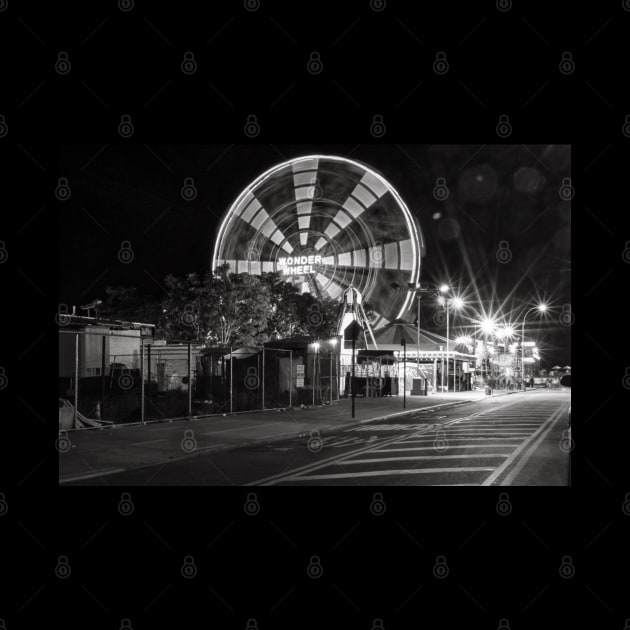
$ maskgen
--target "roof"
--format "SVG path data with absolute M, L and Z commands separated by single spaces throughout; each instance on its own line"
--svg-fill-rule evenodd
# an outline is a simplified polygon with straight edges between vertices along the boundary
M 59 313 L 58 318 L 60 328 L 64 328 L 71 327 L 71 328 L 96 326 L 99 327 L 104 327 L 117 330 L 147 330 L 149 334 L 153 335 L 156 326 L 153 324 L 127 321 L 110 319 L 99 317 L 90 317 L 78 315 Z
M 286 338 L 270 341 L 265 343 L 263 347 L 267 348 L 292 349 L 304 348 L 315 341 L 315 339 L 308 336 L 296 336 L 294 337 Z
M 404 339 L 408 346 L 416 347 L 418 340 L 417 327 L 410 323 L 403 320 L 396 320 L 373 332 L 378 348 L 382 346 L 400 345 Z M 447 339 L 438 334 L 420 329 L 420 351 L 439 351 L 440 346 L 446 346 Z M 451 347 L 453 344 L 453 340 L 451 340 Z

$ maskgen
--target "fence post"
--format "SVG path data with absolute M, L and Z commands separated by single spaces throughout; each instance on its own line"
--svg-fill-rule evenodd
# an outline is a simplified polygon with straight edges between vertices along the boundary
M 106 359 L 106 337 L 104 334 L 102 337 L 102 352 L 101 369 L 102 377 L 101 406 L 103 405 L 105 396 L 105 381 Z M 103 414 L 103 410 L 101 408 L 101 414 Z
M 232 415 L 233 411 L 233 353 L 233 349 L 231 345 L 230 348 L 230 412 Z
M 341 355 L 341 345 L 343 341 L 340 337 L 339 346 L 339 353 L 337 357 L 336 366 L 336 382 L 337 400 L 339 403 L 340 397 L 340 389 Z
M 293 380 L 292 359 L 292 350 L 289 350 L 290 354 L 290 368 L 289 389 L 289 406 L 291 409 L 292 405 L 292 394 Z
M 329 380 L 330 396 L 330 403 L 332 406 L 333 398 L 333 356 L 331 352 L 330 354 Z
M 74 424 L 73 428 L 77 429 L 78 396 L 79 378 L 79 333 L 76 333 L 75 338 L 75 372 L 74 395 Z
M 141 398 L 141 421 L 144 425 L 145 421 L 145 396 L 144 373 L 144 339 L 141 334 L 140 341 L 140 370 L 141 392 L 140 398 Z
M 401 342 L 403 347 L 403 408 L 406 409 L 406 341 L 404 338 Z
M 151 415 L 150 411 L 151 389 L 151 344 L 147 344 L 147 388 L 148 386 L 147 399 L 149 404 L 147 404 L 147 419 L 150 420 L 150 415 Z
M 265 349 L 263 346 L 262 355 L 262 410 L 265 411 Z
M 188 379 L 188 416 L 191 420 L 192 412 L 192 391 L 191 372 L 192 374 L 191 365 L 191 344 L 192 343 L 188 342 L 188 375 L 187 373 Z
M 355 346 L 356 332 L 357 331 L 353 330 L 352 335 L 352 361 L 351 390 L 351 396 L 352 414 L 352 418 L 356 417 L 355 416 Z

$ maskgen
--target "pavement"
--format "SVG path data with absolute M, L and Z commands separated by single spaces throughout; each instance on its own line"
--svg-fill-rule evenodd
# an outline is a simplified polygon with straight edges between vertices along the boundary
M 224 416 L 216 416 L 166 422 L 118 426 L 114 428 L 68 432 L 61 435 L 58 442 L 59 458 L 59 483 L 68 483 L 99 478 L 206 454 L 298 439 L 311 438 L 333 434 L 358 425 L 384 420 L 390 422 L 418 412 L 431 413 L 469 403 L 483 404 L 500 397 L 519 392 L 496 391 L 489 397 L 482 391 L 452 392 L 427 396 L 406 396 L 406 409 L 403 409 L 403 396 L 380 398 L 355 398 L 355 418 L 351 418 L 351 399 L 345 399 L 321 406 L 262 412 L 253 412 Z

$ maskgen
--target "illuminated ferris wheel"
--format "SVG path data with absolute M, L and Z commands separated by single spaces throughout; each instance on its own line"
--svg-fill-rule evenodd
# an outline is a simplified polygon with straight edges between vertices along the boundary
M 377 314 L 372 324 L 376 329 L 395 319 L 404 318 L 413 300 L 413 293 L 391 289 L 393 283 L 403 287 L 419 281 L 422 240 L 420 228 L 399 194 L 384 177 L 366 165 L 344 157 L 325 155 L 308 155 L 279 164 L 262 174 L 243 190 L 224 216 L 216 238 L 211 268 L 227 263 L 233 272 L 255 274 L 279 272 L 302 291 L 339 300 L 350 285 L 358 289 Z

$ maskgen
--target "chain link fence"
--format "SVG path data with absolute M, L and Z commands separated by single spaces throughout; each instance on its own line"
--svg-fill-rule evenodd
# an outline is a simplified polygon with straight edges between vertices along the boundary
M 142 337 L 139 330 L 112 331 L 103 330 L 59 330 L 59 430 L 100 428 L 122 424 L 155 422 L 203 416 L 232 414 L 318 404 L 327 404 L 339 399 L 339 356 L 335 354 L 315 353 L 293 349 L 224 346 L 208 347 L 193 343 L 167 343 Z

